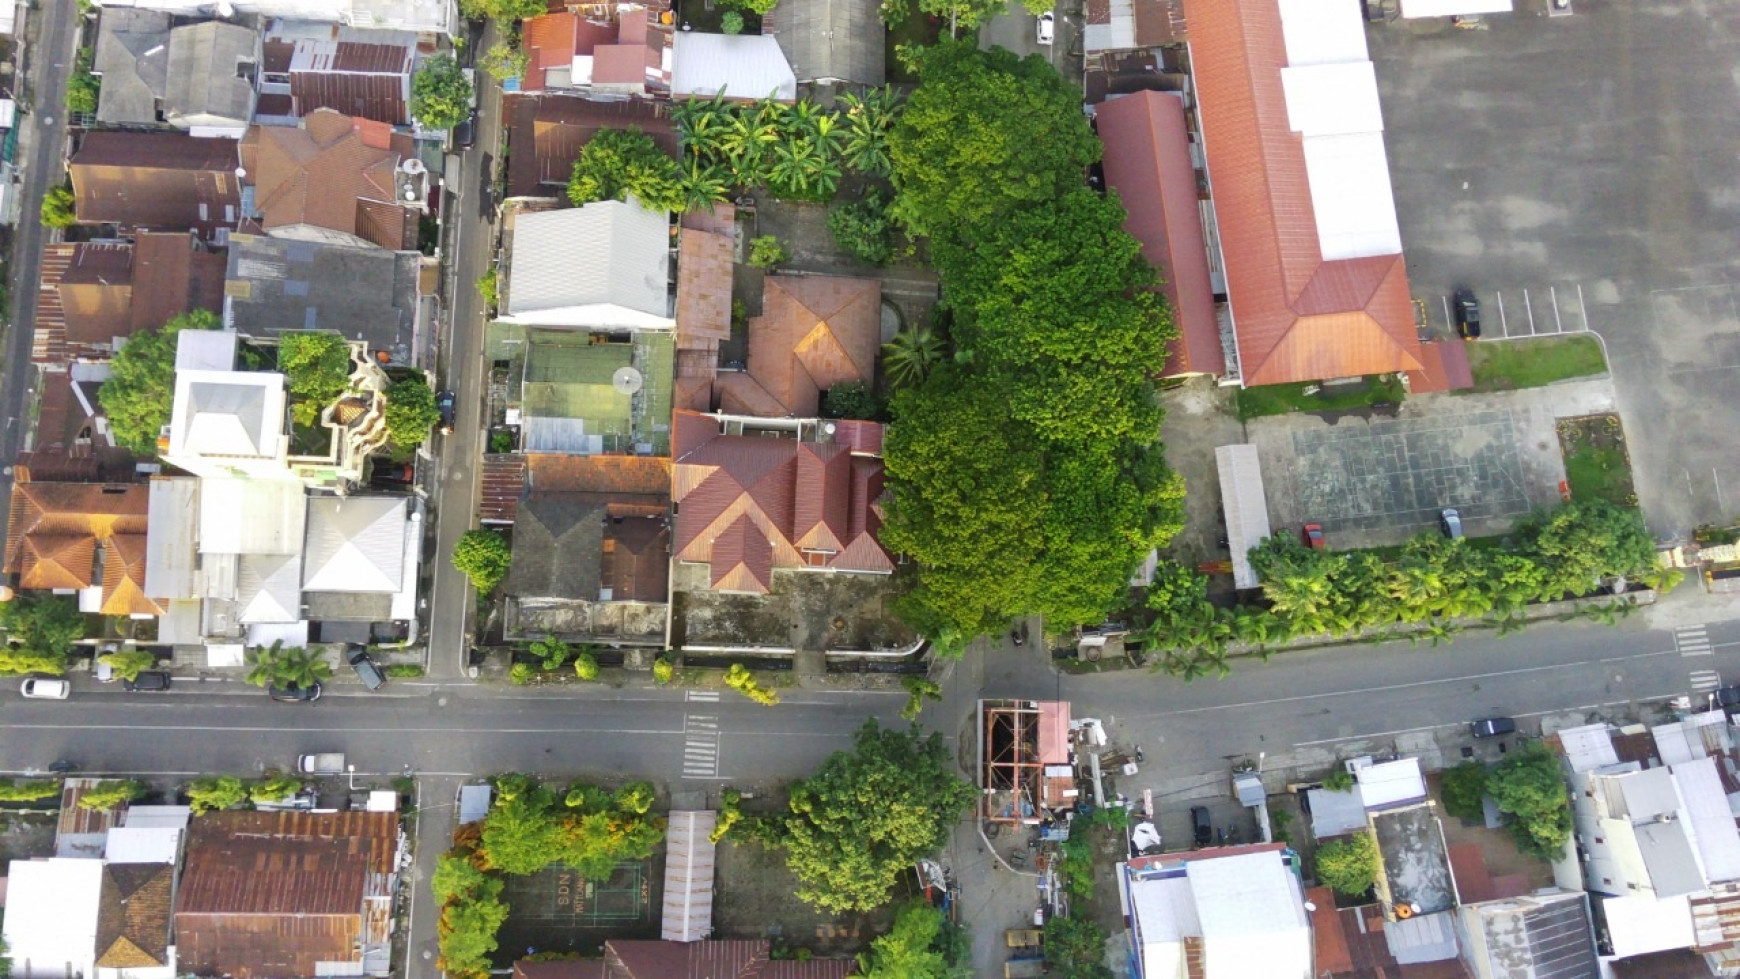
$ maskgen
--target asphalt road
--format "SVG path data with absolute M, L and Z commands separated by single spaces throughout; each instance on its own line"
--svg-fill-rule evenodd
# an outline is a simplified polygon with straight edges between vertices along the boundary
M 501 159 L 502 97 L 499 83 L 481 69 L 476 75 L 480 89 L 475 144 L 461 155 L 461 172 L 447 185 L 462 195 L 457 210 L 446 317 L 441 328 L 439 375 L 443 387 L 456 393 L 455 431 L 439 438 L 436 501 L 436 552 L 428 558 L 434 562 L 428 661 L 428 675 L 436 680 L 464 676 L 474 594 L 468 580 L 453 568 L 449 559 L 461 535 L 474 527 L 484 431 L 482 398 L 484 375 L 482 356 L 484 309 L 474 285 L 490 266 L 495 240 L 494 214 L 484 192 L 492 176 L 484 171 Z M 493 22 L 487 29 L 477 49 L 485 50 L 496 41 Z
M 21 114 L 21 146 L 28 147 L 17 162 L 21 168 L 19 218 L 13 232 L 9 287 L 11 294 L 9 321 L 3 341 L 4 365 L 0 370 L 0 409 L 7 421 L 0 433 L 0 460 L 8 461 L 0 485 L 9 498 L 11 486 L 10 461 L 18 454 L 27 422 L 26 403 L 33 379 L 30 357 L 42 249 L 47 233 L 40 223 L 40 204 L 47 189 L 62 182 L 64 171 L 62 154 L 67 132 L 64 96 L 75 53 L 76 4 L 55 3 L 33 8 L 29 16 L 34 34 L 24 83 L 32 96 L 28 112 Z

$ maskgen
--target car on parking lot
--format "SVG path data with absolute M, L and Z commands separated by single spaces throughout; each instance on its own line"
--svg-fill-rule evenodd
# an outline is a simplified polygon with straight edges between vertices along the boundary
M 1313 550 L 1326 550 L 1326 543 L 1321 524 L 1315 523 L 1307 523 L 1302 528 L 1301 535 L 1302 543 L 1307 547 Z
M 1195 806 L 1190 809 L 1194 846 L 1199 848 L 1208 846 L 1213 842 L 1214 832 L 1211 815 L 1207 807 Z
M 1452 304 L 1457 331 L 1462 338 L 1471 340 L 1480 338 L 1481 331 L 1479 303 L 1472 290 L 1467 287 L 1458 287 L 1454 292 Z
M 1048 11 L 1040 15 L 1037 19 L 1037 44 L 1042 45 L 1050 45 L 1054 42 L 1055 30 L 1055 22 L 1053 13 Z
M 172 683 L 171 673 L 161 671 L 148 671 L 139 672 L 133 680 L 123 681 L 124 688 L 129 692 L 164 692 L 170 690 Z
M 352 643 L 347 646 L 346 659 L 366 688 L 372 691 L 377 690 L 385 684 L 386 678 L 384 673 L 369 655 L 365 646 L 358 643 Z
M 1454 508 L 1446 508 L 1441 511 L 1439 521 L 1440 529 L 1445 537 L 1453 540 L 1462 538 L 1465 534 L 1458 510 Z
M 443 390 L 436 395 L 436 403 L 440 416 L 438 431 L 444 434 L 451 434 L 454 430 L 456 397 L 453 391 Z
M 305 686 L 292 683 L 281 686 L 275 685 L 268 686 L 268 693 L 272 700 L 285 703 L 312 702 L 318 700 L 323 692 L 323 686 L 319 681 L 315 681 L 309 685 Z
M 1495 737 L 1515 733 L 1516 729 L 1515 719 L 1508 717 L 1494 717 L 1475 721 L 1471 726 L 1474 738 L 1484 738 Z
M 70 683 L 62 679 L 32 677 L 24 680 L 21 686 L 22 697 L 34 699 L 66 699 L 70 694 Z

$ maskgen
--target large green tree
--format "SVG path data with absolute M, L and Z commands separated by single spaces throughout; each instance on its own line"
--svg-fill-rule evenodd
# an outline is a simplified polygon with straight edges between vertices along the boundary
M 156 457 L 157 443 L 162 428 L 168 424 L 172 415 L 175 380 L 176 337 L 183 329 L 215 329 L 220 325 L 217 316 L 207 310 L 196 310 L 171 319 L 159 329 L 134 333 L 111 360 L 111 374 L 98 390 L 98 397 L 117 443 L 141 457 Z
M 385 391 L 387 402 L 385 420 L 391 441 L 402 448 L 413 448 L 426 440 L 441 417 L 434 395 L 428 384 L 420 374 L 394 382 Z
M 1521 849 L 1549 861 L 1561 859 L 1572 834 L 1572 820 L 1567 786 L 1557 758 L 1540 742 L 1532 742 L 1489 770 L 1484 788 L 1506 817 L 1506 822 Z
M 465 532 L 460 538 L 451 559 L 455 568 L 465 574 L 479 592 L 487 594 L 507 575 L 511 562 L 511 549 L 506 539 L 500 534 L 490 529 L 475 529 Z
M 1362 831 L 1330 841 L 1318 847 L 1315 857 L 1316 878 L 1337 893 L 1349 897 L 1363 895 L 1372 888 L 1381 870 L 1378 847 L 1371 832 Z
M 913 901 L 902 905 L 896 913 L 894 924 L 889 932 L 873 940 L 869 951 L 858 957 L 860 970 L 865 979 L 951 979 L 955 974 L 940 948 L 946 922 L 942 911 L 923 902 Z
M 676 161 L 662 150 L 650 136 L 636 127 L 623 130 L 608 129 L 599 131 L 583 148 L 573 168 L 567 190 L 569 201 L 577 206 L 601 200 L 624 200 L 631 194 L 648 210 L 682 211 L 687 203 L 682 173 Z
M 425 60 L 413 78 L 409 107 L 411 114 L 427 129 L 448 130 L 469 117 L 473 94 L 472 85 L 455 59 L 450 54 L 437 54 Z
M 281 338 L 278 353 L 278 367 L 286 376 L 286 386 L 293 400 L 292 415 L 301 426 L 313 426 L 321 412 L 340 397 L 347 390 L 352 367 L 348 346 L 342 337 L 334 333 L 310 331 L 284 334 Z
M 808 904 L 832 914 L 870 910 L 885 903 L 900 878 L 917 859 L 939 848 L 975 799 L 975 789 L 952 771 L 951 758 L 939 735 L 922 736 L 915 730 L 882 729 L 871 719 L 856 734 L 854 751 L 832 754 L 814 775 L 791 786 L 788 810 L 772 818 L 773 834 L 785 850 L 788 866 L 800 883 L 796 895 Z

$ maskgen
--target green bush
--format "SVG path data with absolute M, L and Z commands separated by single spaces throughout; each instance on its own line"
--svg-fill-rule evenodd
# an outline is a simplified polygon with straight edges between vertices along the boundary
M 836 243 L 841 249 L 860 261 L 874 265 L 884 265 L 893 258 L 896 226 L 888 211 L 888 201 L 879 189 L 871 189 L 859 200 L 834 204 L 828 211 L 827 225 Z
M 497 269 L 492 267 L 476 281 L 475 287 L 486 310 L 494 310 L 498 305 L 498 274 Z
M 1043 950 L 1046 963 L 1060 975 L 1074 979 L 1111 979 L 1111 972 L 1104 964 L 1107 936 L 1103 928 L 1085 913 L 1086 909 L 1082 908 L 1080 914 L 1073 916 L 1054 916 L 1047 920 L 1043 934 Z
M 465 574 L 480 594 L 490 594 L 506 575 L 511 562 L 511 549 L 505 537 L 494 531 L 486 529 L 476 529 L 465 532 L 458 541 L 451 560 L 455 568 Z
M 734 10 L 727 10 L 721 17 L 721 33 L 728 35 L 737 35 L 742 33 L 745 23 L 742 14 Z
M 60 782 L 53 780 L 14 780 L 0 782 L 0 803 L 23 803 L 40 801 L 58 796 L 61 792 Z
M 309 428 L 317 423 L 321 412 L 344 394 L 348 387 L 352 367 L 349 348 L 342 336 L 324 332 L 298 332 L 281 335 L 278 355 L 278 367 L 286 375 L 286 387 L 292 397 L 292 415 L 297 425 Z
M 72 226 L 76 221 L 76 202 L 71 186 L 61 185 L 52 188 L 46 192 L 41 207 L 40 215 L 42 224 L 48 228 L 62 229 Z
M 663 685 L 668 684 L 674 679 L 674 667 L 670 660 L 665 657 L 661 656 L 655 659 L 652 665 L 652 673 L 656 683 Z
M 899 716 L 906 720 L 912 721 L 917 719 L 927 700 L 941 700 L 941 686 L 927 677 L 910 675 L 902 678 L 902 687 L 908 692 L 908 699 Z
M 595 656 L 588 652 L 581 652 L 576 657 L 574 665 L 575 673 L 580 680 L 589 682 L 597 680 L 600 674 L 600 668 Z
M 565 664 L 572 652 L 568 644 L 552 635 L 547 635 L 544 639 L 534 641 L 530 644 L 529 652 L 540 659 L 542 669 L 547 672 L 558 670 Z
M 1349 836 L 1335 839 L 1319 846 L 1316 852 L 1316 876 L 1318 881 L 1339 894 L 1350 897 L 1364 895 L 1372 888 L 1381 869 L 1379 854 L 1375 838 L 1370 832 L 1360 831 Z
M 1567 787 L 1557 760 L 1547 748 L 1538 742 L 1532 742 L 1520 751 L 1515 752 L 1488 772 L 1484 787 L 1507 818 L 1506 823 L 1522 850 L 1549 861 L 1561 860 L 1572 833 L 1572 820 Z
M 280 774 L 263 779 L 249 788 L 249 801 L 255 804 L 280 802 L 301 791 L 302 783 L 294 777 Z
M 516 447 L 514 434 L 510 431 L 496 431 L 491 433 L 489 441 L 489 452 L 497 454 L 503 454 L 512 453 Z
M 427 129 L 440 130 L 450 129 L 469 117 L 473 89 L 457 62 L 450 54 L 438 54 L 426 59 L 413 77 L 409 105 L 410 114 Z
M 762 235 L 751 240 L 748 264 L 758 269 L 770 270 L 788 260 L 789 256 L 785 248 L 775 235 Z
M 90 47 L 82 47 L 77 54 L 73 71 L 67 81 L 66 104 L 70 113 L 91 115 L 97 111 L 100 91 L 100 80 L 92 71 L 94 52 Z
M 195 814 L 233 808 L 242 804 L 248 797 L 247 787 L 241 778 L 231 776 L 216 776 L 196 779 L 188 783 L 184 790 L 189 799 L 189 805 Z
M 831 387 L 825 394 L 821 407 L 822 417 L 827 418 L 875 420 L 881 412 L 881 404 L 872 391 L 862 382 L 846 382 Z
M 589 140 L 574 165 L 567 188 L 568 200 L 577 207 L 595 201 L 637 199 L 642 207 L 652 210 L 683 211 L 687 203 L 682 188 L 682 174 L 675 159 L 664 152 L 650 136 L 637 128 L 623 130 L 603 129 Z
M 741 805 L 741 793 L 733 788 L 727 787 L 722 790 L 716 824 L 709 837 L 711 843 L 716 844 L 726 837 L 729 833 L 742 818 Z
M 1468 761 L 1443 771 L 1441 782 L 1441 797 L 1446 812 L 1450 815 L 1461 818 L 1480 818 L 1483 814 L 1483 804 L 1488 776 L 1487 766 L 1477 761 Z
M 1322 786 L 1325 790 L 1333 792 L 1345 792 L 1352 789 L 1355 781 L 1353 776 L 1344 765 L 1337 764 L 1322 780 Z
M 725 678 L 726 685 L 754 702 L 767 706 L 777 705 L 780 701 L 778 693 L 761 685 L 750 670 L 742 664 L 733 662 L 728 669 Z
M 105 780 L 84 791 L 76 803 L 80 809 L 99 811 L 109 811 L 139 798 L 145 793 L 145 785 L 135 780 Z
M 156 661 L 155 656 L 148 651 L 137 649 L 128 649 L 113 653 L 103 654 L 97 657 L 97 663 L 108 665 L 115 677 L 123 681 L 136 681 L 139 673 L 152 667 Z
M 425 671 L 423 666 L 415 664 L 392 664 L 384 668 L 385 675 L 392 678 L 418 678 L 423 676 Z
M 526 685 L 536 678 L 538 671 L 532 664 L 524 662 L 514 662 L 510 668 L 509 673 L 510 682 L 517 685 Z

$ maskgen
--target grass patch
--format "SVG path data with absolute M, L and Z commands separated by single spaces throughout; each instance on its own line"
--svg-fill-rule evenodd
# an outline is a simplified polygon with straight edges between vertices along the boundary
M 1622 426 L 1617 415 L 1608 413 L 1559 420 L 1557 429 L 1566 469 L 1567 481 L 1572 498 L 1581 500 L 1602 499 L 1619 506 L 1636 507 L 1637 501 Z
M 1543 386 L 1557 381 L 1606 373 L 1608 366 L 1599 343 L 1594 337 L 1571 336 L 1518 341 L 1472 343 L 1468 345 L 1468 355 L 1474 382 L 1473 392 L 1488 392 L 1522 389 Z
M 1259 417 L 1297 412 L 1324 412 L 1356 410 L 1383 403 L 1398 403 L 1404 399 L 1405 393 L 1399 375 L 1388 374 L 1369 377 L 1359 384 L 1325 386 L 1314 383 L 1268 385 L 1242 389 L 1237 396 L 1238 416 L 1242 422 Z

